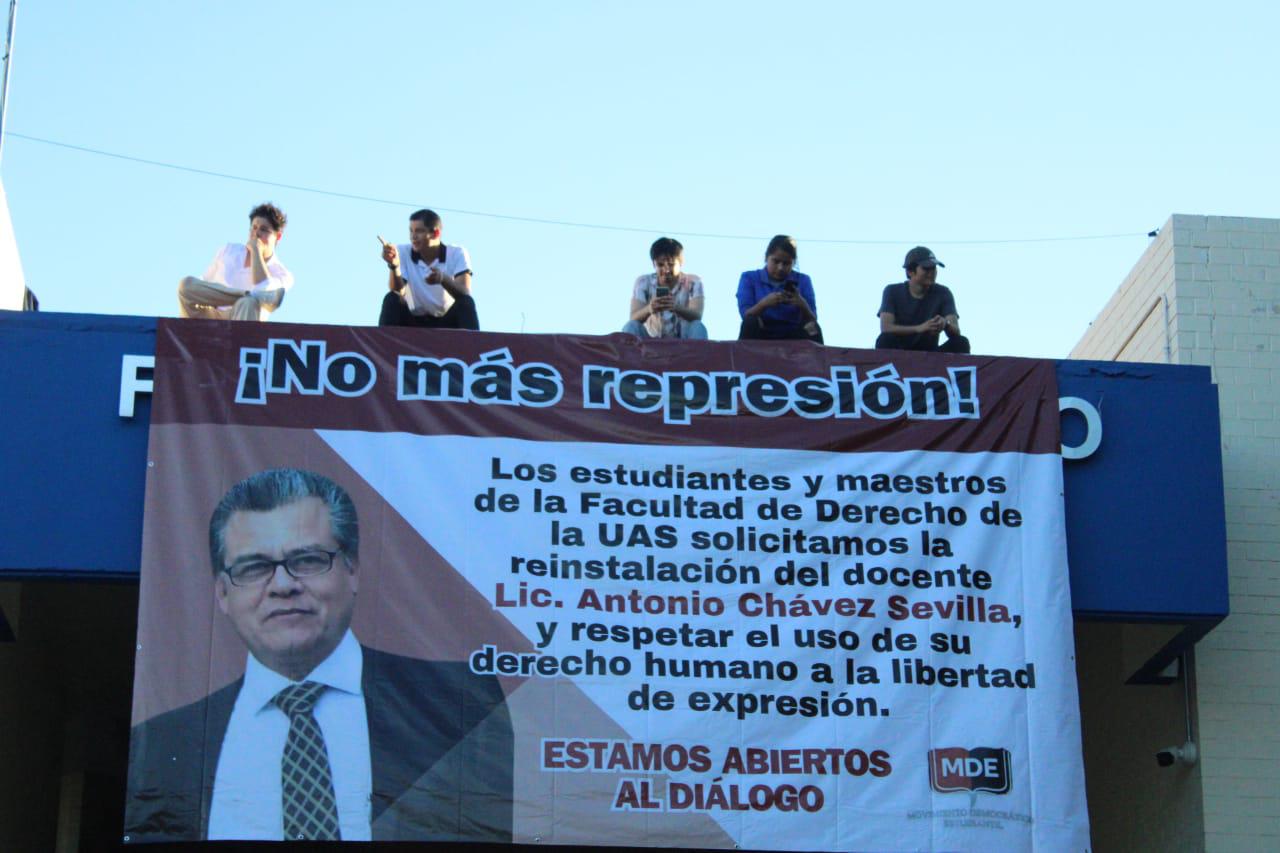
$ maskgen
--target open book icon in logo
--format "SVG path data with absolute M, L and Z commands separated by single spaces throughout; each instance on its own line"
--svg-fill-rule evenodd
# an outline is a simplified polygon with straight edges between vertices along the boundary
M 929 750 L 930 788 L 940 793 L 981 791 L 996 794 L 1007 794 L 1011 787 L 1011 755 L 1007 749 L 992 747 L 977 747 L 970 749 L 954 747 Z

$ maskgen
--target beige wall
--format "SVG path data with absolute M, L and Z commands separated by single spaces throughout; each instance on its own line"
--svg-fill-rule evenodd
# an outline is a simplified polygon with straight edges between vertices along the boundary
M 1164 304 L 1166 298 L 1173 299 L 1175 264 L 1172 230 L 1166 227 L 1150 245 L 1070 354 L 1070 358 L 1131 361 L 1166 361 L 1166 345 L 1177 343 L 1174 329 L 1166 326 Z
M 1206 851 L 1280 850 L 1280 219 L 1173 215 L 1072 352 L 1072 358 L 1166 361 L 1165 339 L 1173 363 L 1210 365 L 1220 397 L 1231 616 L 1197 645 L 1197 701 L 1202 759 L 1200 769 Z M 1162 312 L 1166 296 L 1170 307 L 1167 323 Z
M 1182 682 L 1166 685 L 1126 685 L 1138 662 L 1159 648 L 1130 635 L 1142 628 L 1112 623 L 1077 623 L 1075 632 L 1086 784 L 1094 853 L 1146 851 L 1195 851 L 1201 849 L 1204 830 L 1199 766 L 1160 768 L 1155 761 L 1156 751 L 1182 743 L 1186 736 L 1186 700 Z

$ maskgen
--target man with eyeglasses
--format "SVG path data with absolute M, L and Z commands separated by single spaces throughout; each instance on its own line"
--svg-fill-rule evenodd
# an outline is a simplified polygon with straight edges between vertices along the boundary
M 345 490 L 327 477 L 297 469 L 273 469 L 251 476 L 231 488 L 211 515 L 209 534 L 215 601 L 249 651 L 244 678 L 200 701 L 141 723 L 132 735 L 126 827 L 130 840 L 270 839 L 279 840 L 510 840 L 513 734 L 498 680 L 470 674 L 465 663 L 421 661 L 361 646 L 349 628 L 359 585 L 359 532 L 355 505 Z

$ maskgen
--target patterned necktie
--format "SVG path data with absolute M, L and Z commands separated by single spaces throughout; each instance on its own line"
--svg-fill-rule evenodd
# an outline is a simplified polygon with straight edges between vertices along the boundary
M 290 719 L 290 726 L 281 761 L 283 840 L 341 840 L 331 769 L 323 734 L 312 712 L 317 700 L 326 688 L 323 684 L 308 681 L 283 688 L 272 700 Z

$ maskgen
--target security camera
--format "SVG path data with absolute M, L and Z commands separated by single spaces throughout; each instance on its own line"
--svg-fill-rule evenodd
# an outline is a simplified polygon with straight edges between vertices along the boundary
M 1194 742 L 1189 741 L 1180 746 L 1168 747 L 1157 752 L 1156 760 L 1159 767 L 1169 767 L 1175 764 L 1181 764 L 1187 766 L 1193 766 L 1198 761 L 1198 748 Z

